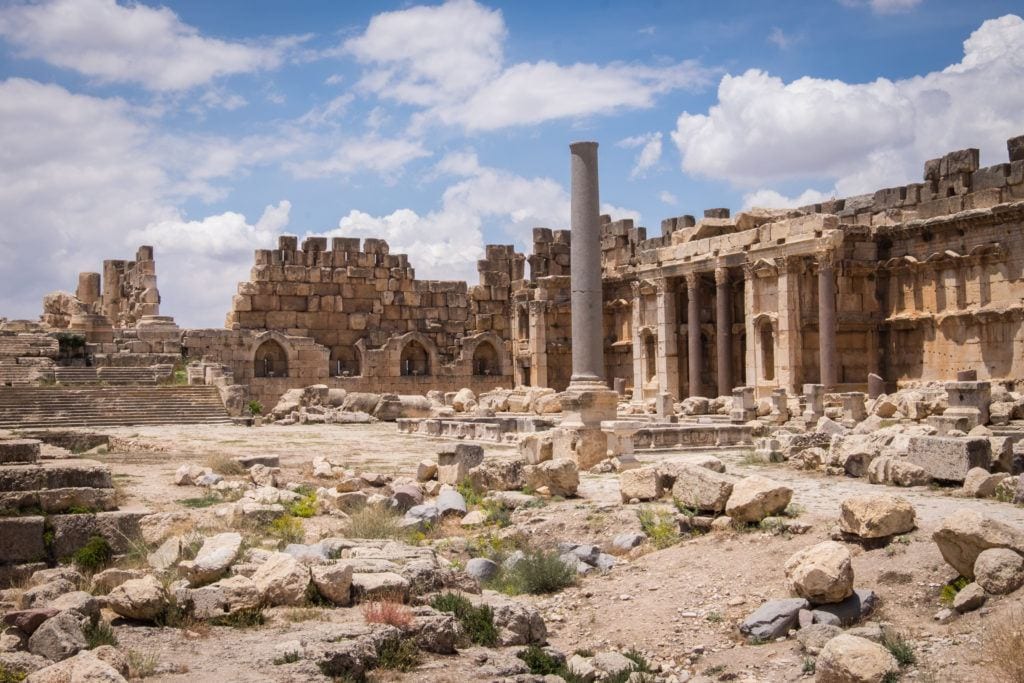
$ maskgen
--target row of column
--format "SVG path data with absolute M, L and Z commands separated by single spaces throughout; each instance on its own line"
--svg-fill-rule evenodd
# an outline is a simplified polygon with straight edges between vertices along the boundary
M 833 257 L 831 253 L 819 255 L 817 280 L 818 290 L 819 354 L 821 383 L 831 389 L 838 384 L 836 338 L 836 288 Z M 731 283 L 729 269 L 718 266 L 715 270 L 716 300 L 716 347 L 718 395 L 731 395 L 733 371 L 732 362 L 732 335 L 733 315 Z M 704 363 L 700 334 L 701 274 L 694 272 L 686 274 L 687 302 L 688 396 L 701 396 L 703 391 L 700 378 Z M 673 395 L 678 388 L 670 378 L 677 377 L 676 356 L 669 348 L 675 341 L 676 324 L 674 291 L 664 281 L 659 283 L 657 296 L 658 330 L 658 376 L 669 379 L 670 385 L 662 388 Z M 752 297 L 747 297 L 748 315 L 751 311 Z

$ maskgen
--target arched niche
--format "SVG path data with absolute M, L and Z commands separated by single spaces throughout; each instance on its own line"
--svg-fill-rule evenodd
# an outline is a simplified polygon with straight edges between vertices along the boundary
M 254 357 L 254 376 L 259 378 L 288 377 L 288 358 L 285 350 L 277 340 L 269 339 L 260 344 L 257 348 Z
M 473 354 L 472 367 L 474 375 L 483 376 L 496 376 L 501 375 L 501 368 L 500 357 L 497 350 L 492 342 L 486 340 L 480 342 L 476 347 Z
M 431 361 L 429 353 L 422 343 L 414 339 L 407 342 L 402 349 L 400 359 L 400 372 L 401 376 L 426 376 L 431 374 Z

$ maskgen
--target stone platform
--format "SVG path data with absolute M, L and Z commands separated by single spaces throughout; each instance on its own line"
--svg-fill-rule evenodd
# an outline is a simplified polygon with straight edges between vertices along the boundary
M 517 440 L 518 435 L 543 431 L 554 428 L 557 424 L 554 420 L 539 418 L 535 416 L 526 416 L 505 415 L 493 417 L 430 418 L 399 418 L 396 422 L 400 433 L 447 438 L 454 438 L 478 441 L 504 442 Z

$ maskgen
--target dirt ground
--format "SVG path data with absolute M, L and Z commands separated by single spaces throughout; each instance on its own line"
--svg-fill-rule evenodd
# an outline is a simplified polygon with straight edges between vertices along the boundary
M 582 577 L 577 585 L 553 596 L 516 598 L 537 604 L 547 621 L 550 643 L 562 651 L 636 648 L 656 664 L 686 668 L 693 680 L 790 681 L 802 679 L 805 656 L 795 639 L 750 646 L 740 639 L 736 625 L 766 599 L 788 597 L 782 564 L 795 551 L 830 538 L 843 498 L 856 493 L 894 493 L 910 499 L 918 513 L 918 529 L 890 546 L 869 551 L 853 545 L 856 587 L 876 590 L 883 604 L 871 620 L 891 623 L 914 644 L 918 663 L 904 671 L 905 681 L 996 681 L 983 667 L 984 623 L 1020 601 L 1015 596 L 991 600 L 986 607 L 944 625 L 935 621 L 941 585 L 957 574 L 943 560 L 930 536 L 944 516 L 958 508 L 969 507 L 1018 525 L 1024 525 L 1024 509 L 1001 502 L 956 498 L 950 490 L 882 488 L 861 479 L 827 477 L 798 471 L 785 465 L 753 466 L 745 460 L 748 450 L 712 450 L 736 474 L 756 474 L 784 482 L 794 490 L 793 504 L 810 530 L 802 535 L 776 535 L 765 532 L 715 532 L 622 561 L 608 574 Z M 344 460 L 352 469 L 411 477 L 420 459 L 433 458 L 444 440 L 398 434 L 393 424 L 371 425 L 314 425 L 281 427 L 185 426 L 103 429 L 139 445 L 123 452 L 89 456 L 110 464 L 128 507 L 145 507 L 154 511 L 185 511 L 179 500 L 198 495 L 198 489 L 173 486 L 173 472 L 183 462 L 203 463 L 213 455 L 279 454 L 285 481 L 310 481 L 310 461 L 320 455 Z M 276 607 L 263 627 L 243 630 L 215 626 L 200 633 L 114 623 L 122 648 L 153 663 L 153 681 L 299 681 L 319 678 L 306 662 L 274 667 L 275 647 L 284 640 L 301 640 L 343 621 L 361 621 L 358 609 L 311 610 L 302 614 Z M 581 474 L 580 497 L 514 514 L 514 526 L 527 531 L 533 543 L 586 542 L 607 546 L 618 532 L 639 529 L 635 506 L 620 505 L 616 474 Z M 482 673 L 484 665 L 499 665 L 492 650 L 473 649 L 457 657 L 431 657 L 416 671 L 406 674 L 379 674 L 376 680 L 429 681 L 493 680 L 495 675 Z M 306 525 L 308 543 L 340 531 L 340 522 L 319 515 Z M 686 460 L 687 452 L 639 453 L 641 461 Z M 484 444 L 488 457 L 511 457 L 517 452 L 511 445 Z

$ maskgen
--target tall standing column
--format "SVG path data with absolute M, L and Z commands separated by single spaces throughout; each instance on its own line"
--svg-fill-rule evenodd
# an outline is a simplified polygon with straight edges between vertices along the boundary
M 656 369 L 660 392 L 666 392 L 677 399 L 679 394 L 677 325 L 676 302 L 676 293 L 670 282 L 664 278 L 656 282 L 657 338 L 657 348 Z
M 687 331 L 688 351 L 689 396 L 702 396 L 700 378 L 702 367 L 700 331 L 700 304 L 699 293 L 700 277 L 696 272 L 686 274 L 688 305 Z
M 569 389 L 582 384 L 592 389 L 595 384 L 604 384 L 603 342 L 603 327 L 599 209 L 599 192 L 596 142 L 577 142 L 570 145 L 571 155 L 571 295 L 572 317 L 572 372 Z
M 727 268 L 718 266 L 715 270 L 716 292 L 716 336 L 718 396 L 731 396 L 732 392 L 732 333 L 732 305 L 729 273 Z
M 819 356 L 821 383 L 828 389 L 834 389 L 837 383 L 836 324 L 836 291 L 834 269 L 834 255 L 829 251 L 818 256 L 818 292 L 819 314 Z

